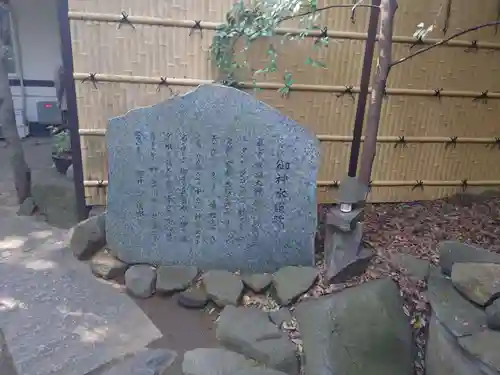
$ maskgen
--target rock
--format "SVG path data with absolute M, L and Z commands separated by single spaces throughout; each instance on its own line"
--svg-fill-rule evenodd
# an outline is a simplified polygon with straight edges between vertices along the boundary
M 427 260 L 423 260 L 411 255 L 402 253 L 397 253 L 392 255 L 392 261 L 399 267 L 405 269 L 405 274 L 411 277 L 417 278 L 419 280 L 425 281 L 428 279 L 430 270 L 430 262 Z
M 6 341 L 2 330 L 0 328 L 0 375 L 18 375 L 13 359 L 7 346 L 7 342 Z
M 125 284 L 127 289 L 130 294 L 136 297 L 141 298 L 147 298 L 153 295 L 155 291 L 156 274 L 155 269 L 147 265 L 132 265 L 125 273 Z
M 90 264 L 91 269 L 93 274 L 99 277 L 106 279 L 114 279 L 122 277 L 125 273 L 128 267 L 128 265 L 113 256 L 107 251 L 100 251 L 91 259 Z
M 169 366 L 170 368 L 176 357 L 176 352 L 164 349 L 147 349 L 136 354 L 131 357 L 126 359 L 114 366 L 102 375 L 159 375 L 164 373 Z
M 242 280 L 245 285 L 250 289 L 256 293 L 260 293 L 264 291 L 264 290 L 268 288 L 272 281 L 272 275 L 267 273 L 262 274 L 258 274 L 242 275 Z
M 50 225 L 65 229 L 69 229 L 79 224 L 79 219 L 77 215 L 76 201 L 77 201 L 73 182 L 58 178 L 54 180 L 50 179 L 32 185 L 32 194 L 37 206 L 37 211 Z
M 474 246 L 454 241 L 444 241 L 439 244 L 438 248 L 440 255 L 440 263 L 442 271 L 445 275 L 451 275 L 453 264 L 458 263 L 467 263 L 471 262 L 478 263 L 491 263 L 500 264 L 500 254 L 494 253 L 479 247 Z
M 36 211 L 37 207 L 34 198 L 30 197 L 27 197 L 20 206 L 17 212 L 17 215 L 22 216 L 30 216 Z
M 259 309 L 243 307 L 238 308 L 231 306 L 227 306 L 221 313 L 217 323 L 216 336 L 220 343 L 228 349 L 244 355 L 257 361 L 268 367 L 288 373 L 293 375 L 298 373 L 298 362 L 296 356 L 296 347 L 280 329 L 270 321 L 267 313 Z
M 457 263 L 453 265 L 451 278 L 454 286 L 459 291 L 468 299 L 482 306 L 486 305 L 493 299 L 500 296 L 500 264 L 482 263 Z
M 278 302 L 283 305 L 287 305 L 291 303 L 295 300 L 302 294 L 309 290 L 316 280 L 318 276 L 318 272 L 315 268 L 309 267 L 301 267 L 290 266 L 282 268 L 273 275 L 273 284 Z
M 175 292 L 182 291 L 188 288 L 191 284 L 198 274 L 198 269 L 193 266 L 162 266 L 157 269 L 156 290 L 157 292 L 170 293 Z
M 474 358 L 475 358 L 488 368 L 493 373 L 498 374 L 500 371 L 500 332 L 486 330 L 488 331 L 479 332 L 467 337 L 462 337 L 458 339 L 459 344 Z
M 500 299 L 496 299 L 498 300 L 493 301 L 493 303 L 486 308 L 486 310 L 487 324 L 490 329 L 499 330 L 500 330 Z
M 208 295 L 218 306 L 223 307 L 227 305 L 236 305 L 239 303 L 243 289 L 243 284 L 239 276 L 233 274 L 227 271 L 215 270 L 206 272 L 203 276 L 203 281 Z
M 428 288 L 426 295 L 437 318 L 446 328 L 456 336 L 461 336 L 468 335 L 483 330 L 486 326 L 486 315 L 484 311 L 476 307 L 470 302 L 462 297 L 458 291 L 453 286 L 450 280 L 440 275 L 431 274 L 428 283 Z
M 70 165 L 67 170 L 65 176 L 66 174 L 66 176 L 69 180 L 73 181 L 74 177 L 74 172 L 73 165 Z
M 391 279 L 382 279 L 365 283 L 333 295 L 308 300 L 299 304 L 294 312 L 299 324 L 305 359 L 305 375 L 325 374 L 374 375 L 412 375 L 414 370 L 412 334 L 409 321 L 403 310 L 403 301 L 396 285 Z
M 182 364 L 182 371 L 183 375 L 234 375 L 236 371 L 251 368 L 257 365 L 252 361 L 247 359 L 242 355 L 224 349 L 214 348 L 199 348 L 185 352 Z
M 269 312 L 269 317 L 271 321 L 279 327 L 281 327 L 283 323 L 287 322 L 287 323 L 291 321 L 293 319 L 292 315 L 288 309 L 286 308 L 281 308 L 277 310 Z
M 71 229 L 70 247 L 77 259 L 82 260 L 86 260 L 90 258 L 106 245 L 105 220 L 105 215 L 98 216 L 95 216 L 81 222 Z
M 456 338 L 440 323 L 435 314 L 431 316 L 429 327 L 429 334 L 427 343 L 425 361 L 426 375 L 485 375 L 476 365 L 473 359 L 466 357 Z
M 199 287 L 195 287 L 195 288 L 185 291 L 179 294 L 178 299 L 178 304 L 186 308 L 200 309 L 205 307 L 207 305 L 209 298 L 206 292 L 203 288 Z

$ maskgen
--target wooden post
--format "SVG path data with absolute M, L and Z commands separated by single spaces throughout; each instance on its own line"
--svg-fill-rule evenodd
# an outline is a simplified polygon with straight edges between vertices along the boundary
M 394 16 L 398 6 L 397 0 L 382 0 L 380 11 L 379 52 L 379 56 L 377 64 L 377 69 L 374 77 L 374 81 L 366 126 L 365 140 L 361 160 L 359 178 L 363 184 L 368 185 L 371 179 L 371 175 L 376 149 L 377 137 L 383 101 L 389 72 L 392 59 L 392 45 Z
M 0 125 L 2 129 L 2 133 L 7 143 L 7 149 L 11 163 L 15 186 L 19 204 L 23 203 L 25 199 L 31 196 L 31 172 L 25 160 L 21 140 L 17 129 L 12 94 L 10 88 L 6 60 L 6 39 L 10 33 L 9 30 L 3 29 L 10 26 L 4 22 L 0 27 Z M 4 1 L 0 1 L 0 5 L 7 3 Z

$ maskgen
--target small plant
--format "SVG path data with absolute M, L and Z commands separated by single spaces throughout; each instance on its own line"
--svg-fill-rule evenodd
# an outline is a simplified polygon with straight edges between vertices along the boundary
M 67 156 L 71 154 L 71 147 L 69 131 L 68 129 L 60 130 L 52 126 L 51 131 L 53 139 L 53 149 L 52 154 L 59 156 Z

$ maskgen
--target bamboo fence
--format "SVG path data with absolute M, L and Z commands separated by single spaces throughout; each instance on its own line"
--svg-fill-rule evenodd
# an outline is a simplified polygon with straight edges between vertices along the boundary
M 387 201 L 405 201 L 440 198 L 461 191 L 480 191 L 500 186 L 500 73 L 500 34 L 491 28 L 468 34 L 392 68 L 382 114 L 369 200 L 374 202 Z M 80 131 L 87 205 L 97 205 L 106 203 L 107 169 L 105 136 L 108 119 L 134 108 L 154 104 L 190 90 L 200 84 L 213 82 L 220 77 L 208 58 L 210 44 L 215 30 L 232 6 L 232 0 L 175 0 L 167 2 L 156 0 L 70 0 L 70 13 Z M 347 171 L 368 17 L 368 9 L 358 9 L 355 24 L 351 23 L 349 8 L 327 10 L 320 18 L 321 25 L 326 26 L 330 42 L 328 48 L 312 49 L 320 31 L 301 41 L 277 42 L 279 71 L 258 82 L 256 96 L 312 130 L 321 142 L 321 164 L 317 182 L 319 202 L 331 202 L 339 183 Z M 421 47 L 412 36 L 417 24 L 435 22 L 437 27 L 423 44 L 435 43 L 445 37 L 443 26 L 448 23 L 447 35 L 468 27 L 496 19 L 498 0 L 482 0 L 480 6 L 469 0 L 453 0 L 450 15 L 444 14 L 447 0 L 400 0 L 396 17 L 393 58 L 398 59 Z M 261 67 L 268 41 L 257 42 L 246 57 L 252 66 Z M 295 82 L 288 98 L 282 98 L 278 92 L 285 69 L 291 71 Z M 239 89 L 253 92 L 253 86 L 247 71 L 239 77 Z M 304 64 L 307 55 L 323 61 L 327 69 L 315 68 Z M 287 22 L 278 34 L 300 33 L 295 22 Z

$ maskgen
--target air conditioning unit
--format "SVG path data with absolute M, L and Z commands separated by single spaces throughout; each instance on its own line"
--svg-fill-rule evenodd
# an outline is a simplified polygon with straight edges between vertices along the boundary
M 44 125 L 59 125 L 62 123 L 62 119 L 61 112 L 58 106 L 57 101 L 38 101 L 37 104 L 37 113 L 38 123 Z

